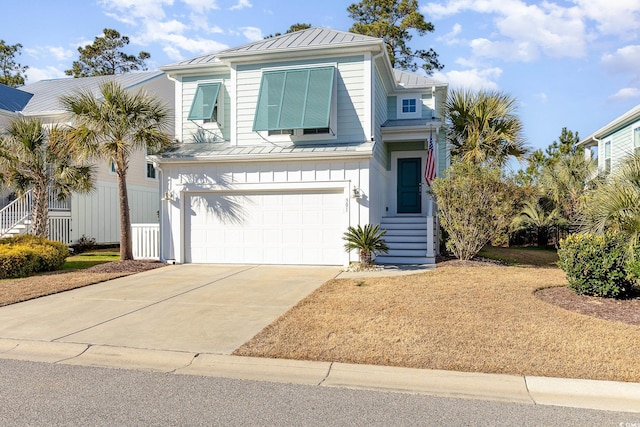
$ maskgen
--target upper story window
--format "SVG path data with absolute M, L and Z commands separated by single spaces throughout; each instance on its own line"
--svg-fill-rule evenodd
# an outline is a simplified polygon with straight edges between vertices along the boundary
M 221 82 L 212 82 L 210 83 L 202 83 L 198 84 L 187 119 L 190 120 L 202 120 L 203 123 L 216 123 L 221 124 L 221 108 L 219 108 L 219 97 L 221 90 Z
M 416 100 L 417 99 L 414 98 L 410 99 L 403 99 L 402 102 L 402 113 L 415 113 L 416 111 Z
M 422 118 L 422 106 L 421 95 L 417 94 L 406 95 L 398 96 L 398 101 L 397 118 L 401 119 Z
M 633 135 L 634 151 L 636 154 L 640 154 L 640 126 L 638 126 L 633 129 Z
M 611 169 L 611 141 L 606 141 L 604 147 L 604 155 L 605 173 L 610 173 Z
M 267 71 L 263 71 L 252 131 L 264 131 L 269 136 L 283 135 L 289 137 L 296 137 L 331 134 L 335 115 L 335 66 L 324 66 L 326 67 L 301 68 Z

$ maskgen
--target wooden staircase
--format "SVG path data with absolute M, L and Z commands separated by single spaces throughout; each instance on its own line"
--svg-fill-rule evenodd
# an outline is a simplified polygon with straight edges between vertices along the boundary
M 382 218 L 381 229 L 388 231 L 384 237 L 389 249 L 389 253 L 376 256 L 375 261 L 378 264 L 435 264 L 435 242 L 433 230 L 433 217 L 428 217 L 417 215 L 409 216 L 388 216 Z

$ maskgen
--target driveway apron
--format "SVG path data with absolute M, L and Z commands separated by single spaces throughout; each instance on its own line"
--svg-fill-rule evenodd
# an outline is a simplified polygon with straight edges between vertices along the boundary
M 222 265 L 177 265 L 162 268 L 70 291 L 0 308 L 0 338 L 107 345 L 136 348 L 222 354 L 229 354 L 323 283 L 339 274 L 340 267 Z

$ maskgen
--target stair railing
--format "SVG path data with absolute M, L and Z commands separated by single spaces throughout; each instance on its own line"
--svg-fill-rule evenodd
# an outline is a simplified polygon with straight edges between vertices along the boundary
M 28 219 L 31 214 L 32 208 L 32 192 L 30 189 L 28 192 L 14 200 L 0 210 L 0 237 L 4 237 L 8 232 Z

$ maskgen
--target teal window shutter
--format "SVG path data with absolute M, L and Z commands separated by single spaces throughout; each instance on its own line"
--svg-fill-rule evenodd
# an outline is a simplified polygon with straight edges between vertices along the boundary
M 190 120 L 208 120 L 212 119 L 215 106 L 216 106 L 218 95 L 221 85 L 220 83 L 205 83 L 198 85 L 196 91 L 187 119 Z
M 329 127 L 335 70 L 335 67 L 321 67 L 317 68 L 311 68 L 264 72 L 262 77 L 253 127 L 253 131 L 267 131 L 289 129 L 322 128 Z

